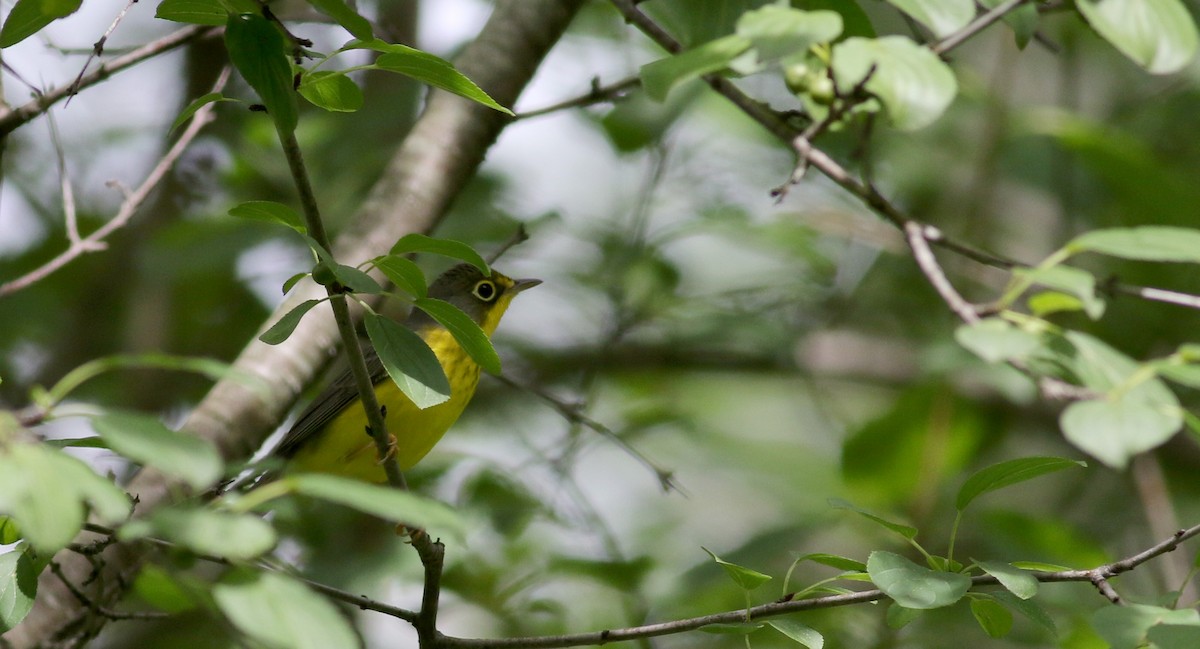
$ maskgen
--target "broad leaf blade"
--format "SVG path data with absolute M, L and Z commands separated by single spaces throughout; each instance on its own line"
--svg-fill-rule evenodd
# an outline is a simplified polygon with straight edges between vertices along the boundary
M 298 122 L 298 108 L 292 80 L 292 69 L 284 49 L 284 40 L 277 27 L 261 15 L 247 13 L 229 16 L 226 23 L 225 40 L 230 59 L 241 75 L 258 95 L 280 133 L 287 134 L 294 132 Z
M 367 314 L 364 319 L 368 335 L 388 374 L 406 396 L 422 409 L 442 403 L 449 399 L 451 392 L 449 383 L 437 357 L 425 342 L 413 331 L 386 318 L 373 314 Z
M 486 261 L 472 248 L 467 244 L 454 240 L 433 238 L 419 233 L 413 233 L 403 236 L 389 251 L 389 255 L 400 255 L 412 253 L 430 253 L 457 259 L 473 265 L 485 275 L 490 275 L 491 271 Z
M 110 413 L 93 418 L 92 426 L 114 451 L 140 464 L 154 467 L 169 475 L 180 477 L 193 488 L 198 490 L 206 488 L 222 476 L 224 465 L 218 452 L 210 442 L 195 436 L 171 430 L 154 417 L 133 413 Z
M 981 495 L 1046 474 L 1074 467 L 1087 467 L 1085 462 L 1056 457 L 1031 457 L 1011 460 L 986 467 L 970 476 L 960 489 L 956 499 L 956 507 L 960 512 Z
M 964 574 L 936 571 L 918 565 L 899 555 L 883 551 L 874 551 L 869 557 L 867 565 L 872 581 L 885 593 L 901 606 L 916 609 L 928 609 L 945 607 L 955 603 L 971 588 L 971 578 Z
M 432 317 L 450 332 L 456 340 L 478 365 L 491 374 L 499 374 L 501 370 L 501 361 L 485 332 L 464 312 L 448 302 L 434 298 L 417 298 L 413 304 Z

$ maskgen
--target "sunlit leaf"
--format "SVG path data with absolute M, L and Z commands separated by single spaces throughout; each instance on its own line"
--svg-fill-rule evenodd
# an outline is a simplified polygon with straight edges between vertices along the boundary
M 444 371 L 433 351 L 415 332 L 391 320 L 374 314 L 366 314 L 364 321 L 368 335 L 388 374 L 406 396 L 422 409 L 442 403 L 450 398 L 450 386 Z
M 1071 403 L 1060 416 L 1060 424 L 1066 438 L 1076 446 L 1113 468 L 1124 468 L 1133 456 L 1157 447 L 1172 437 L 1183 425 L 1182 412 L 1178 409 L 1167 409 L 1126 396 L 1117 400 L 1099 399 Z
M 45 567 L 45 562 L 34 559 L 29 552 L 22 549 L 11 549 L 0 555 L 0 634 L 5 633 L 15 627 L 30 611 L 36 598 L 39 572 Z
M 697 47 L 642 66 L 640 73 L 642 84 L 648 96 L 658 101 L 664 101 L 672 89 L 682 83 L 704 75 L 725 69 L 733 60 L 747 51 L 751 46 L 750 39 L 737 35 L 730 35 L 709 42 Z
M 1156 74 L 1166 74 L 1178 71 L 1194 59 L 1198 41 L 1196 25 L 1183 3 L 1178 0 L 1076 0 L 1075 5 L 1095 30 L 1114 47 L 1150 72 Z
M 824 649 L 824 637 L 814 629 L 797 621 L 789 619 L 776 619 L 768 621 L 768 624 L 790 639 L 809 649 Z
M 892 123 L 901 130 L 916 130 L 928 125 L 940 117 L 957 94 L 957 83 L 954 75 L 947 65 L 928 49 L 903 36 L 889 36 L 876 39 L 849 38 L 833 47 L 832 67 L 838 88 L 844 93 L 848 93 L 866 79 L 865 90 L 878 98 L 883 104 Z
M 716 563 L 722 567 L 731 580 L 744 590 L 750 591 L 756 589 L 771 579 L 770 576 L 740 565 L 725 561 L 706 548 L 702 548 L 712 559 Z
M 888 2 L 907 14 L 915 20 L 923 24 L 940 37 L 945 37 L 964 27 L 976 14 L 973 0 L 888 0 Z
M 360 87 L 343 72 L 316 71 L 304 75 L 298 88 L 299 93 L 312 104 L 329 111 L 342 112 L 353 112 L 358 110 L 364 105 L 364 97 Z
M 92 418 L 92 426 L 114 451 L 138 463 L 158 469 L 168 475 L 179 477 L 196 490 L 207 488 L 222 475 L 224 464 L 214 444 L 193 435 L 171 430 L 161 423 L 158 418 L 136 413 L 109 413 Z
M 1041 340 L 1039 336 L 1024 330 L 998 317 L 984 319 L 974 323 L 960 325 L 955 332 L 955 338 L 962 345 L 986 361 L 991 362 L 1023 358 L 1041 346 Z
M 976 562 L 985 572 L 994 577 L 1009 591 L 1021 599 L 1026 600 L 1034 596 L 1038 592 L 1039 583 L 1034 575 L 1030 572 L 1006 563 L 995 561 Z
M 1148 261 L 1200 263 L 1200 230 L 1196 229 L 1165 226 L 1140 226 L 1129 228 L 1116 228 L 1093 230 L 1075 238 L 1065 247 L 1072 252 L 1094 252 L 1127 259 Z
M 867 567 L 873 582 L 886 594 L 903 607 L 917 609 L 928 609 L 945 607 L 957 602 L 970 589 L 971 579 L 965 574 L 936 571 L 918 565 L 899 555 L 884 551 L 873 551 L 868 558 Z

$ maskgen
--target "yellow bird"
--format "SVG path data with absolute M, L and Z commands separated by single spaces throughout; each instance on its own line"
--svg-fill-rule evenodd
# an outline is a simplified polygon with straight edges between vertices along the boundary
M 451 389 L 449 401 L 420 410 L 390 379 L 373 347 L 367 346 L 365 356 L 379 402 L 386 411 L 385 423 L 388 432 L 395 440 L 395 454 L 401 470 L 409 469 L 425 456 L 459 417 L 475 392 L 481 369 L 448 331 L 424 312 L 414 309 L 406 323 L 431 347 L 443 368 Z M 274 452 L 287 460 L 287 470 L 328 473 L 379 483 L 387 482 L 373 442 L 366 432 L 367 420 L 353 378 L 348 369 L 330 384 L 299 417 Z M 490 338 L 513 299 L 519 293 L 542 282 L 535 279 L 512 279 L 497 272 L 487 276 L 472 265 L 460 264 L 443 273 L 429 287 L 428 296 L 444 300 L 458 307 L 474 320 Z

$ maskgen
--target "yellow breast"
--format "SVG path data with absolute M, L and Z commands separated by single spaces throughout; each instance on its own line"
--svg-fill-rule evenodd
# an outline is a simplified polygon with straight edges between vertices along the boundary
M 401 470 L 408 470 L 427 454 L 459 417 L 474 394 L 479 378 L 480 368 L 444 328 L 432 328 L 418 332 L 436 354 L 447 376 L 451 389 L 449 401 L 421 410 L 400 391 L 393 381 L 386 378 L 374 386 L 380 403 L 386 410 L 385 424 L 388 432 L 396 441 L 395 453 Z M 360 401 L 356 400 L 335 417 L 317 437 L 299 449 L 291 461 L 293 470 L 330 473 L 377 483 L 386 482 L 386 477 L 379 463 L 373 440 L 366 434 L 367 419 Z

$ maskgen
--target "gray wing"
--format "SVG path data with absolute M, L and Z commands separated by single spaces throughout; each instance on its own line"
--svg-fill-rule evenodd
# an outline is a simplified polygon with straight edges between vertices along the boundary
M 358 400 L 359 394 L 352 374 L 347 367 L 319 394 L 299 417 L 274 451 L 274 454 L 286 458 L 291 458 L 300 447 L 335 418 L 348 406 Z M 368 372 L 374 385 L 387 378 L 386 371 L 373 346 L 364 343 L 364 354 Z

